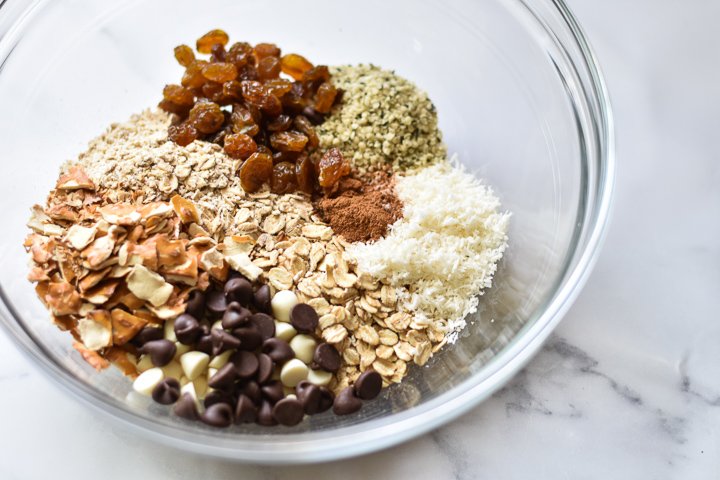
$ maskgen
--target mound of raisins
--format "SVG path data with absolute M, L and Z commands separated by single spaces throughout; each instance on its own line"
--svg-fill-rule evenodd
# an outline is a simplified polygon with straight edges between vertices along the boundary
M 244 42 L 236 42 L 228 48 L 229 36 L 222 30 L 214 29 L 195 41 L 197 53 L 209 55 L 208 59 L 198 59 L 191 47 L 182 44 L 174 49 L 175 58 L 185 69 L 180 84 L 166 85 L 159 107 L 174 115 L 167 138 L 183 147 L 198 139 L 222 144 L 226 155 L 244 161 L 239 170 L 241 185 L 248 192 L 255 192 L 268 182 L 275 193 L 289 193 L 294 191 L 332 193 L 340 179 L 349 173 L 351 167 L 336 148 L 322 154 L 311 155 L 320 145 L 314 126 L 322 123 L 334 105 L 340 101 L 341 93 L 332 83 L 328 67 L 314 65 L 302 56 L 294 53 L 282 55 L 280 48 L 270 43 L 261 43 L 254 46 Z

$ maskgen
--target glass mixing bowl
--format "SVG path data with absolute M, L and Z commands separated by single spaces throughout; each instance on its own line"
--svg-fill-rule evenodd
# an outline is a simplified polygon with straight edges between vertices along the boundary
M 0 318 L 5 331 L 40 370 L 74 396 L 122 424 L 167 445 L 225 458 L 266 463 L 307 462 L 341 458 L 377 450 L 414 437 L 457 417 L 501 387 L 536 352 L 572 302 L 594 263 L 607 220 L 613 181 L 613 132 L 607 94 L 593 54 L 571 13 L 561 0 L 405 1 L 366 0 L 362 2 L 233 0 L 197 1 L 175 0 L 105 2 L 73 0 L 32 1 L 6 0 L 0 8 L 0 147 L 3 157 L 0 192 L 5 232 L 0 241 Z M 71 348 L 70 335 L 56 331 L 26 278 L 27 258 L 22 247 L 30 205 L 41 202 L 54 184 L 60 162 L 75 156 L 110 123 L 157 104 L 164 84 L 177 81 L 181 73 L 171 49 L 217 27 L 227 30 L 233 40 L 270 41 L 324 65 L 370 62 L 395 70 L 427 90 L 435 103 L 447 146 L 470 169 L 493 186 L 504 207 L 512 213 L 509 248 L 480 310 L 456 344 L 447 347 L 422 368 L 413 368 L 402 384 L 391 387 L 357 414 L 339 418 L 327 413 L 311 418 L 298 427 L 212 429 L 176 419 L 165 408 L 132 396 L 130 382 L 113 369 L 97 375 Z

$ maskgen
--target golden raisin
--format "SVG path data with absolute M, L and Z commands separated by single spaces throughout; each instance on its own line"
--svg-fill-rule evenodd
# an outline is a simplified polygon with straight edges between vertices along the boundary
M 260 105 L 265 94 L 265 92 L 261 82 L 245 80 L 241 82 L 241 89 L 243 98 L 247 101 L 256 105 Z
M 197 137 L 197 130 L 191 125 L 187 123 L 182 123 L 178 125 L 173 125 L 168 128 L 168 139 L 181 146 L 185 146 L 193 142 Z
M 225 61 L 232 63 L 239 69 L 248 64 L 253 54 L 253 49 L 250 44 L 243 42 L 235 42 L 226 53 L 225 57 Z
M 266 125 L 266 129 L 271 132 L 276 132 L 288 130 L 293 123 L 293 119 L 288 115 L 282 114 L 269 121 Z
M 188 67 L 191 63 L 195 61 L 195 56 L 192 49 L 186 45 L 180 45 L 174 48 L 174 55 L 179 64 L 184 67 Z
M 271 182 L 271 188 L 272 192 L 279 194 L 289 193 L 296 190 L 297 186 L 297 179 L 295 171 L 295 165 L 289 162 L 281 162 L 273 166 Z
M 218 104 L 210 102 L 202 102 L 196 103 L 189 113 L 189 121 L 199 132 L 207 134 L 216 132 L 222 128 L 225 118 L 223 112 Z
M 282 72 L 290 76 L 296 80 L 301 80 L 304 73 L 313 68 L 313 65 L 303 56 L 296 54 L 287 54 L 282 57 L 280 63 Z
M 299 152 L 303 150 L 309 139 L 302 133 L 294 131 L 284 131 L 282 132 L 275 132 L 270 135 L 270 144 L 274 149 L 282 151 L 292 151 Z
M 172 113 L 178 115 L 183 118 L 187 116 L 191 106 L 186 106 L 178 105 L 173 102 L 164 99 L 158 103 L 158 107 L 167 112 Z
M 325 82 L 329 81 L 330 75 L 328 67 L 323 65 L 321 65 L 312 68 L 304 73 L 302 77 L 302 82 L 308 84 L 320 81 Z
M 196 44 L 196 48 L 198 52 L 206 54 L 210 54 L 212 50 L 213 45 L 217 44 L 226 45 L 229 40 L 227 33 L 222 30 L 218 29 L 214 29 L 205 34 L 197 40 Z
M 263 113 L 270 117 L 274 117 L 279 115 L 283 112 L 283 107 L 281 101 L 274 95 L 265 95 L 262 99 L 260 106 Z
M 315 182 L 315 170 L 311 160 L 308 156 L 303 154 L 303 157 L 299 158 L 296 164 L 296 178 L 299 189 L 306 193 L 312 193 Z
M 182 85 L 187 88 L 201 88 L 207 80 L 202 73 L 202 68 L 207 62 L 203 60 L 197 60 L 188 65 L 181 81 Z
M 306 117 L 302 115 L 298 115 L 294 120 L 294 125 L 296 129 L 304 134 L 308 139 L 307 145 L 310 149 L 314 149 L 318 147 L 319 143 L 319 139 L 316 133 L 314 128 L 311 123 Z
M 227 134 L 224 138 L 224 150 L 231 158 L 247 159 L 251 155 L 257 151 L 257 146 L 255 141 L 248 135 L 241 133 L 234 134 Z
M 194 102 L 194 96 L 192 92 L 182 86 L 169 84 L 165 86 L 163 90 L 163 98 L 177 105 L 191 107 Z
M 233 106 L 233 110 L 230 119 L 234 133 L 243 133 L 252 137 L 258 134 L 259 128 L 252 117 L 252 113 L 247 109 L 242 107 L 238 104 Z
M 326 81 L 319 86 L 315 95 L 314 108 L 317 112 L 324 113 L 328 113 L 332 107 L 337 93 L 336 87 L 330 83 Z
M 267 43 L 260 43 L 255 46 L 254 51 L 256 57 L 258 62 L 264 58 L 269 57 L 279 57 L 282 51 L 275 44 Z
M 266 57 L 259 61 L 257 68 L 258 76 L 260 80 L 264 81 L 272 79 L 277 79 L 281 71 L 279 58 L 271 56 Z
M 241 187 L 247 192 L 251 193 L 260 189 L 264 183 L 271 179 L 273 171 L 273 165 L 271 156 L 264 153 L 256 152 L 249 157 L 242 165 L 239 172 Z
M 263 86 L 268 94 L 274 95 L 280 98 L 292 89 L 292 84 L 287 80 L 277 78 L 279 79 L 271 79 L 265 82 Z
M 237 70 L 234 64 L 230 63 L 210 63 L 202 67 L 202 74 L 206 79 L 220 83 L 228 82 L 237 79 Z
M 224 98 L 224 89 L 222 84 L 214 82 L 208 82 L 203 85 L 201 91 L 204 97 L 218 104 L 223 103 Z
M 214 44 L 211 48 L 211 61 L 217 63 L 225 62 L 226 56 L 226 52 L 223 44 Z
M 222 89 L 223 96 L 228 100 L 232 102 L 236 102 L 242 100 L 242 91 L 240 82 L 236 80 L 232 80 L 223 84 Z
M 326 189 L 329 189 L 336 185 L 340 179 L 350 173 L 350 165 L 345 160 L 341 152 L 336 148 L 331 148 L 322 157 L 318 165 L 319 169 L 318 182 L 320 186 Z

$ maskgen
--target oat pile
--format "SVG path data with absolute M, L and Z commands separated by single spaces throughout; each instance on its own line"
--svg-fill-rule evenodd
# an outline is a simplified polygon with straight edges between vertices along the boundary
M 404 170 L 428 165 L 445 159 L 446 151 L 437 122 L 436 110 L 426 93 L 417 88 L 413 83 L 391 72 L 372 65 L 336 66 L 332 71 L 334 84 L 345 91 L 342 104 L 336 106 L 326 121 L 317 128 L 322 147 L 338 147 L 346 156 L 350 157 L 358 170 L 363 171 L 384 165 L 392 165 L 397 169 Z

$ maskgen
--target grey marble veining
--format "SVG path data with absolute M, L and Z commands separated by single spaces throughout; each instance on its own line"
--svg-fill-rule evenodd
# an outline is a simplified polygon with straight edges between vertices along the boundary
M 617 122 L 618 170 L 614 219 L 605 247 L 593 276 L 559 328 L 532 362 L 496 395 L 456 421 L 425 436 L 386 451 L 356 459 L 313 466 L 273 468 L 244 466 L 183 454 L 134 437 L 54 388 L 20 356 L 5 337 L 0 335 L 0 479 L 50 478 L 313 479 L 325 478 L 476 479 L 720 479 L 720 243 L 720 65 L 719 2 L 713 0 L 673 1 L 569 0 L 599 55 L 611 93 Z

